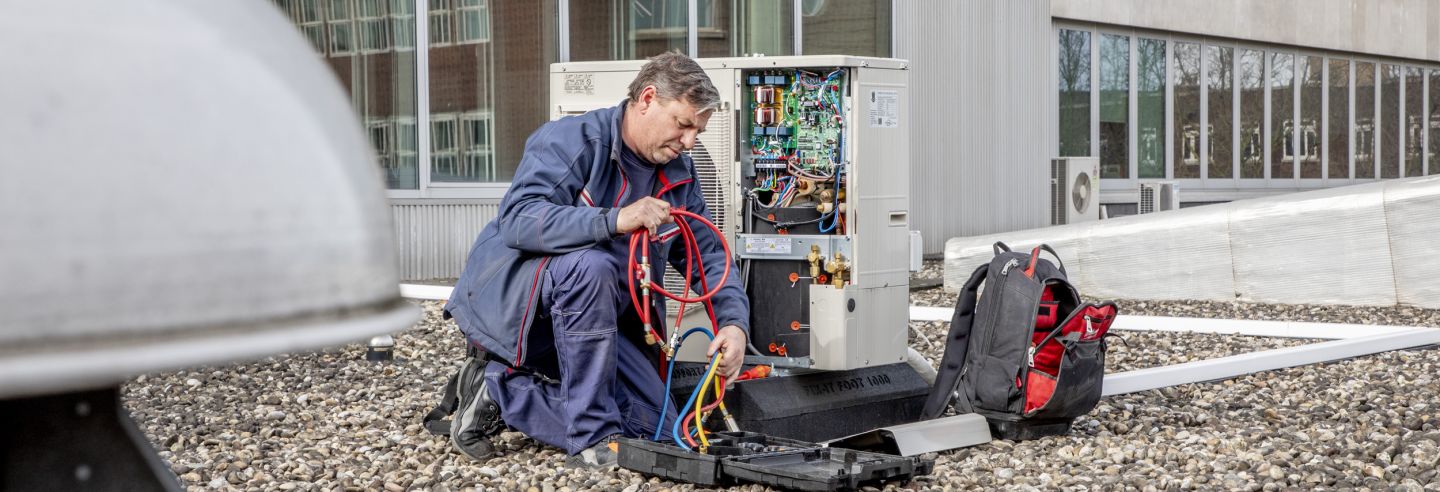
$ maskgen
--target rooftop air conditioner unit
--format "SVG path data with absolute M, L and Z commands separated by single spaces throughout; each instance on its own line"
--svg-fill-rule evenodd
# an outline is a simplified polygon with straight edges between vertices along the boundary
M 1155 182 L 1141 182 L 1139 190 L 1138 214 L 1143 214 L 1161 211 L 1176 210 L 1180 208 L 1179 187 L 1178 183 L 1167 181 L 1157 181 Z
M 1093 157 L 1066 157 L 1051 160 L 1051 225 L 1059 225 L 1098 220 L 1099 216 L 1099 166 L 1098 159 Z

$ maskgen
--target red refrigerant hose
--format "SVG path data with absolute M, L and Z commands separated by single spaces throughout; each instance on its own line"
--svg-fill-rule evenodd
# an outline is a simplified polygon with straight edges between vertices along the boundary
M 725 285 L 732 267 L 731 252 L 722 232 L 712 222 L 697 214 L 685 210 L 671 209 L 671 215 L 681 236 L 682 243 L 686 249 L 686 288 L 693 284 L 691 273 L 698 270 L 701 289 L 704 293 L 695 297 L 687 297 L 666 291 L 659 283 L 649 278 L 650 273 L 649 242 L 653 241 L 648 229 L 641 228 L 632 232 L 629 244 L 628 285 L 632 303 L 651 336 L 662 343 L 666 339 L 655 327 L 650 318 L 650 291 L 654 290 L 665 296 L 681 303 L 677 320 L 683 317 L 685 305 L 691 303 L 702 303 L 710 317 L 712 333 L 719 333 L 711 299 Z M 699 249 L 692 230 L 684 218 L 692 218 L 707 226 L 716 236 L 724 251 L 725 267 L 720 280 L 713 289 L 708 288 L 703 262 Z M 662 351 L 660 358 L 660 378 L 665 378 L 666 354 Z M 644 245 L 639 261 L 636 256 L 637 250 L 640 245 Z M 641 293 L 637 295 L 637 283 L 639 281 Z

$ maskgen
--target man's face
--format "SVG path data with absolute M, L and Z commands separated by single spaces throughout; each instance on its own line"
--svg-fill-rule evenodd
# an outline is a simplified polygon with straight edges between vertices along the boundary
M 699 111 L 687 101 L 664 99 L 656 96 L 654 86 L 645 89 L 625 117 L 630 120 L 632 141 L 626 141 L 640 157 L 653 164 L 664 164 L 678 157 L 680 153 L 693 148 L 699 133 L 703 132 L 713 111 Z

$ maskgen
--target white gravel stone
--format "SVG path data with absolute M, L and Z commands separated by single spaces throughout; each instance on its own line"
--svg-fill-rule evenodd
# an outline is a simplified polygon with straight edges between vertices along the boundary
M 907 484 L 887 483 L 878 490 L 1053 489 L 1107 490 L 1112 489 L 1180 490 L 1199 489 L 1283 490 L 1354 489 L 1439 490 L 1440 409 L 1440 350 L 1430 347 L 1106 398 L 1067 435 L 1017 443 L 998 441 L 936 455 L 935 473 Z M 123 400 L 144 433 L 188 489 L 322 490 L 343 489 L 388 490 L 696 490 L 691 485 L 653 479 L 625 470 L 600 472 L 564 467 L 565 453 L 539 445 L 518 432 L 505 432 L 496 439 L 497 456 L 479 464 L 453 451 L 447 438 L 430 436 L 420 424 L 463 354 L 464 345 L 453 323 L 440 320 L 440 302 L 424 302 L 424 318 L 414 329 L 396 334 L 397 362 L 382 364 L 364 362 L 364 344 L 272 357 L 251 363 L 139 376 L 123 387 Z M 1119 300 L 1122 313 L 1178 316 L 1440 326 L 1440 311 L 1409 308 L 1372 308 Z M 1117 372 L 1300 344 L 1312 341 L 1235 336 L 1121 332 L 1110 346 L 1106 372 Z M 941 355 L 948 323 L 911 323 L 911 344 L 934 363 Z M 911 293 L 912 304 L 952 306 L 956 297 L 938 288 Z M 940 278 L 940 261 L 929 261 L 916 277 Z M 759 491 L 765 487 L 743 486 L 736 490 Z

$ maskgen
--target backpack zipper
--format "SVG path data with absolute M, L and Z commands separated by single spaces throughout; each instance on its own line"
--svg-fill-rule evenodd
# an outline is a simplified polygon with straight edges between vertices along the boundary
M 1011 258 L 1002 267 L 1000 272 L 1001 278 L 996 279 L 995 292 L 1003 292 L 1005 281 L 1011 268 L 1019 266 L 1019 259 Z M 973 347 L 981 348 L 984 353 L 988 353 L 992 347 L 991 334 L 983 330 L 975 336 Z M 980 326 L 988 325 L 995 314 L 993 313 L 987 313 L 986 319 L 982 320 L 978 319 L 975 321 L 975 325 Z M 983 365 L 984 361 L 979 361 L 967 360 L 967 364 L 962 370 L 962 375 L 967 371 L 972 362 L 978 365 Z M 997 311 L 1003 309 L 998 302 L 992 306 Z M 982 368 L 976 367 L 977 375 Z M 997 301 L 1003 300 L 1002 294 Z
M 1012 258 L 1003 266 L 1001 272 L 1000 272 L 1002 276 L 1007 276 L 1010 269 L 1019 265 L 1019 261 Z

